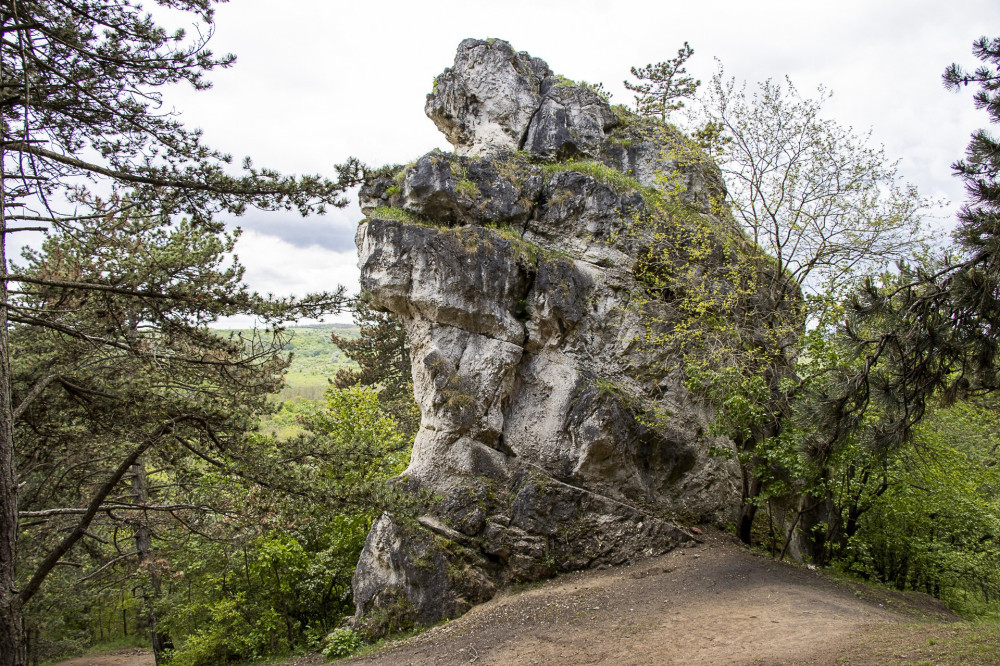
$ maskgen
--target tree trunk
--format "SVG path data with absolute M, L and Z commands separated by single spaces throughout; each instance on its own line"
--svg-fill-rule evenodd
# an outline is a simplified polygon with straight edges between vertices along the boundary
M 747 545 L 751 545 L 752 529 L 755 516 L 757 510 L 757 506 L 751 503 L 746 503 L 741 508 L 737 529 L 737 535 L 741 542 Z
M 17 537 L 17 496 L 16 477 L 13 465 L 13 438 L 10 396 L 9 363 L 7 352 L 6 317 L 0 314 L 0 666 L 22 666 L 25 662 L 20 601 L 15 586 L 15 573 Z M 5 315 L 5 307 L 0 304 L 0 309 Z
M 744 467 L 743 473 L 744 477 L 744 489 L 740 504 L 740 513 L 737 525 L 737 535 L 741 542 L 747 545 L 751 544 L 753 524 L 758 507 L 755 501 L 761 490 L 761 482 L 752 472 L 752 466 L 749 470 Z
M 168 634 L 160 632 L 155 607 L 161 596 L 161 572 L 154 553 L 152 541 L 152 534 L 146 514 L 137 512 L 137 517 L 132 520 L 135 538 L 140 574 L 147 577 L 147 584 L 142 585 L 142 608 L 139 614 L 139 629 L 148 630 L 156 664 L 162 664 L 164 651 L 173 647 Z M 141 459 L 132 466 L 131 475 L 131 482 L 135 503 L 144 505 L 149 503 L 148 481 L 144 463 Z
M 12 404 L 7 312 L 8 298 L 8 286 L 6 280 L 0 280 L 0 666 L 22 666 L 27 663 L 24 651 L 21 605 L 16 589 L 15 572 L 17 549 L 17 480 L 14 465 L 13 409 Z M 0 269 L 3 275 L 7 275 L 6 242 L 7 228 L 3 179 L 4 161 L 0 159 Z

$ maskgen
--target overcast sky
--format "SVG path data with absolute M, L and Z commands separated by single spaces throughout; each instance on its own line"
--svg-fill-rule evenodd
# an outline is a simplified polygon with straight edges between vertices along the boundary
M 630 103 L 633 97 L 621 85 L 630 67 L 670 59 L 685 40 L 695 49 L 688 71 L 707 82 L 720 61 L 728 74 L 750 82 L 788 75 L 804 94 L 822 84 L 835 93 L 825 107 L 829 118 L 862 132 L 872 128 L 874 141 L 885 145 L 887 156 L 900 159 L 900 172 L 925 195 L 949 198 L 955 208 L 964 194 L 948 166 L 962 154 L 972 130 L 986 125 L 985 114 L 974 109 L 970 91 L 955 95 L 943 89 L 940 76 L 949 62 L 977 65 L 969 51 L 975 37 L 1000 34 L 1000 1 L 962 0 L 945 9 L 939 0 L 741 1 L 554 1 L 342 2 L 338 0 L 234 0 L 218 8 L 212 50 L 237 54 L 236 66 L 213 73 L 214 89 L 202 93 L 174 89 L 168 96 L 189 126 L 203 128 L 208 144 L 283 172 L 335 175 L 332 166 L 352 155 L 371 165 L 407 162 L 434 148 L 451 149 L 422 110 L 434 77 L 453 62 L 456 46 L 465 37 L 498 37 L 546 61 L 554 71 L 573 79 L 604 83 L 616 103 Z M 294 215 L 251 212 L 237 222 L 245 231 L 238 250 L 252 288 L 265 292 L 301 294 L 342 284 L 356 291 L 357 273 L 353 236 L 361 212 L 356 207 L 305 220 Z

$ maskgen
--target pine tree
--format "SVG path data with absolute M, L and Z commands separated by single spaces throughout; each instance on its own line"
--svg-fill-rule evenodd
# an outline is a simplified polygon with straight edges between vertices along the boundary
M 921 267 L 902 266 L 899 275 L 885 286 L 869 280 L 852 301 L 845 328 L 862 363 L 861 370 L 845 377 L 840 390 L 825 398 L 828 439 L 818 447 L 825 451 L 855 434 L 869 413 L 878 414 L 877 426 L 867 431 L 875 449 L 896 450 L 910 439 L 913 427 L 923 418 L 930 400 L 939 395 L 947 402 L 966 395 L 1000 389 L 997 357 L 1000 344 L 1000 143 L 985 129 L 974 132 L 964 158 L 951 165 L 956 175 L 964 180 L 968 197 L 958 216 L 960 225 L 955 235 L 961 255 Z M 992 123 L 1000 124 L 1000 39 L 981 38 L 974 43 L 973 53 L 985 63 L 970 73 L 953 63 L 942 75 L 946 89 L 962 90 L 971 82 L 980 86 L 974 97 L 975 105 L 986 110 Z
M 670 112 L 684 107 L 684 98 L 692 98 L 701 82 L 686 75 L 685 63 L 695 52 L 685 41 L 677 56 L 670 60 L 641 68 L 631 67 L 631 74 L 639 81 L 635 84 L 627 80 L 623 82 L 627 89 L 638 93 L 635 98 L 637 112 L 643 115 L 658 116 L 665 122 Z
M 222 337 L 206 327 L 221 316 L 239 313 L 280 313 L 283 308 L 248 291 L 241 282 L 242 267 L 222 260 L 234 249 L 235 237 L 160 215 L 146 215 L 134 210 L 81 222 L 72 233 L 52 232 L 38 251 L 27 250 L 23 263 L 14 267 L 20 283 L 8 304 L 11 323 L 12 394 L 16 407 L 14 428 L 21 544 L 18 555 L 18 600 L 23 608 L 37 595 L 57 564 L 83 546 L 93 559 L 114 527 L 134 533 L 137 559 L 119 558 L 117 567 L 138 564 L 149 576 L 145 612 L 158 660 L 167 643 L 152 612 L 158 587 L 152 524 L 202 525 L 206 517 L 239 511 L 200 492 L 207 462 L 229 474 L 245 468 L 244 441 L 268 406 L 267 395 L 278 390 L 287 361 L 279 354 L 284 337 L 280 329 Z M 155 470 L 160 482 L 150 489 L 146 483 L 146 470 Z
M 234 63 L 232 55 L 217 57 L 206 46 L 213 29 L 213 0 L 157 0 L 175 10 L 170 16 L 192 17 L 197 24 L 193 38 L 181 30 L 169 33 L 137 4 L 126 0 L 3 0 L 0 4 L 0 350 L 0 666 L 24 663 L 21 611 L 52 567 L 79 538 L 100 508 L 100 497 L 116 485 L 145 451 L 176 434 L 179 415 L 160 411 L 153 392 L 125 392 L 153 411 L 128 417 L 158 423 L 122 454 L 102 483 L 86 486 L 93 492 L 76 526 L 40 563 L 38 573 L 19 589 L 16 578 L 20 472 L 16 458 L 26 450 L 18 440 L 27 408 L 46 404 L 53 390 L 113 412 L 131 403 L 101 386 L 141 367 L 188 361 L 187 370 L 227 367 L 232 379 L 253 379 L 242 370 L 246 351 L 235 342 L 217 349 L 203 326 L 214 317 L 239 311 L 259 313 L 273 322 L 307 311 L 315 313 L 340 303 L 337 293 L 297 303 L 271 303 L 242 292 L 201 291 L 185 283 L 185 273 L 140 276 L 129 269 L 129 255 L 143 248 L 125 243 L 116 270 L 77 273 L 43 269 L 13 275 L 8 269 L 7 240 L 10 234 L 27 231 L 47 232 L 101 249 L 104 230 L 91 222 L 153 216 L 163 222 L 186 215 L 191 234 L 219 234 L 223 228 L 218 213 L 240 214 L 250 207 L 319 212 L 327 205 L 344 205 L 343 191 L 357 182 L 362 167 L 354 160 L 341 166 L 336 182 L 319 176 L 287 177 L 268 169 L 257 169 L 245 158 L 240 175 L 230 173 L 230 157 L 204 145 L 200 132 L 183 127 L 174 114 L 163 112 L 161 86 L 185 82 L 197 89 L 208 88 L 207 73 Z M 62 346 L 78 346 L 102 359 L 89 379 L 46 370 L 46 356 L 57 356 Z M 35 375 L 18 374 L 18 392 L 12 396 L 12 356 L 8 335 L 50 348 L 37 347 Z M 98 201 L 85 187 L 98 180 L 106 197 Z M 116 372 L 108 362 L 118 356 L 127 360 Z M 156 335 L 140 333 L 149 322 L 155 322 Z M 26 372 L 19 352 L 17 373 Z M 189 415 L 182 419 L 188 426 L 198 421 Z M 220 402 L 204 409 L 225 409 Z
M 966 152 L 966 158 L 953 164 L 953 169 L 965 182 L 968 198 L 959 215 L 962 225 L 958 237 L 963 246 L 972 251 L 988 251 L 995 255 L 1000 254 L 994 245 L 1000 237 L 1000 142 L 985 129 L 974 132 Z M 989 39 L 983 36 L 973 44 L 973 54 L 985 63 L 972 72 L 965 71 L 955 63 L 946 69 L 943 77 L 946 88 L 957 91 L 971 83 L 979 84 L 980 88 L 973 96 L 975 106 L 988 112 L 991 122 L 1000 124 L 1000 38 Z

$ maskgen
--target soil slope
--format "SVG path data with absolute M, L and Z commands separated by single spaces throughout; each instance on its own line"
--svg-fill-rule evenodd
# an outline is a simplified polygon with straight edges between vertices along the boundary
M 817 664 L 1000 663 L 1000 648 L 995 659 L 940 660 L 930 637 L 947 637 L 949 622 L 958 619 L 935 600 L 921 595 L 904 595 L 832 580 L 827 575 L 745 551 L 727 535 L 705 534 L 701 544 L 627 566 L 569 574 L 528 589 L 505 593 L 460 617 L 373 655 L 340 663 L 388 666 L 467 664 L 522 665 L 631 664 L 756 664 Z M 132 649 L 112 655 L 95 655 L 64 662 L 58 666 L 152 666 L 152 655 Z M 307 655 L 285 663 L 293 665 L 325 663 L 319 655 Z
M 955 618 L 940 603 L 927 597 L 883 592 L 835 581 L 818 572 L 745 552 L 724 535 L 705 535 L 703 544 L 623 567 L 567 575 L 528 590 L 502 595 L 460 617 L 377 655 L 355 659 L 351 663 L 394 665 L 451 664 L 616 664 L 807 664 L 860 663 L 851 658 L 859 645 L 874 629 L 923 619 L 947 622 Z

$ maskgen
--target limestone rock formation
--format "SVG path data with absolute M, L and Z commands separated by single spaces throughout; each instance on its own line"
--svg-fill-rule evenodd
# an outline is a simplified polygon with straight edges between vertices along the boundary
M 670 295 L 653 295 L 637 278 L 638 258 L 655 234 L 635 231 L 651 214 L 651 199 L 673 200 L 689 221 L 667 219 L 678 228 L 692 221 L 737 234 L 714 214 L 726 193 L 717 169 L 674 128 L 612 108 L 592 90 L 555 77 L 545 63 L 498 40 L 464 40 L 453 65 L 437 78 L 425 111 L 455 146 L 455 153 L 432 152 L 412 164 L 372 176 L 359 195 L 366 218 L 357 230 L 362 285 L 377 305 L 400 315 L 410 337 L 414 385 L 422 417 L 409 465 L 400 482 L 430 491 L 436 499 L 416 522 L 384 514 L 371 531 L 355 575 L 356 625 L 372 635 L 402 625 L 454 616 L 506 584 L 666 551 L 691 540 L 672 520 L 725 522 L 735 511 L 737 470 L 731 461 L 710 455 L 710 448 L 729 444 L 706 434 L 711 412 L 685 389 L 678 350 L 649 344 L 669 322 Z M 721 250 L 701 261 L 726 262 Z
M 525 53 L 517 53 L 503 40 L 481 40 L 466 39 L 459 46 L 454 67 L 447 69 L 435 79 L 434 90 L 427 100 L 426 113 L 455 147 L 458 154 L 479 155 L 506 149 L 518 149 L 523 142 L 525 132 L 540 103 L 542 83 L 553 77 L 546 63 Z

